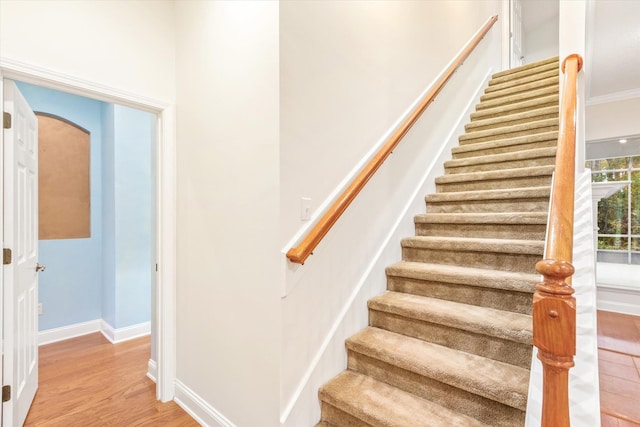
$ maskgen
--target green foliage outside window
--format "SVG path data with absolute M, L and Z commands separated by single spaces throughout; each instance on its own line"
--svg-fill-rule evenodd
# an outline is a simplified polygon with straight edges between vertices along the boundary
M 599 229 L 598 242 L 598 250 L 623 251 L 629 253 L 628 262 L 637 263 L 632 261 L 632 256 L 640 256 L 640 156 L 586 161 L 586 167 L 592 169 L 592 182 L 631 181 L 630 184 L 609 197 L 600 201 L 598 207 L 598 225 Z

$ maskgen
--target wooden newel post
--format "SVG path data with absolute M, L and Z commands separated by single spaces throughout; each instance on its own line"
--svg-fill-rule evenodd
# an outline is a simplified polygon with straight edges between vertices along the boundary
M 576 301 L 573 296 L 574 290 L 571 286 L 571 277 L 575 271 L 572 265 L 573 245 L 573 231 L 576 127 L 575 123 L 577 75 L 582 66 L 582 58 L 576 54 L 571 54 L 563 61 L 562 70 L 565 74 L 565 83 L 560 111 L 560 124 L 553 186 L 550 203 L 549 224 L 547 231 L 546 259 L 536 263 L 536 270 L 543 275 L 543 281 L 537 284 L 533 300 L 533 343 L 538 349 L 538 356 L 543 366 L 543 386 L 541 427 L 570 427 L 569 411 L 568 374 L 570 368 L 574 366 L 573 358 L 576 353 Z
M 567 281 L 574 272 L 574 268 L 568 261 L 544 260 L 536 264 L 536 270 L 544 276 L 544 281 L 537 285 L 533 303 L 533 336 L 534 344 L 538 349 L 538 357 L 543 365 L 543 386 L 542 427 L 569 427 L 568 372 L 574 365 L 573 357 L 576 351 L 576 302 L 573 296 L 574 290 Z

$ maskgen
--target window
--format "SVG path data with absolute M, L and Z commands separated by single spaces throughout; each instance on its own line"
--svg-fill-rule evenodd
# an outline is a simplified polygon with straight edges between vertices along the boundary
M 586 162 L 586 166 L 592 170 L 592 182 L 615 181 L 630 181 L 630 184 L 609 197 L 600 201 L 598 205 L 598 246 L 597 261 L 605 262 L 640 265 L 640 156 L 631 156 L 606 159 L 592 160 Z

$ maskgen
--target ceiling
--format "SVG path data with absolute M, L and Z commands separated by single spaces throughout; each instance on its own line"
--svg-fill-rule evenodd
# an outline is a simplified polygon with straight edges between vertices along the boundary
M 587 99 L 609 97 L 614 94 L 640 97 L 640 0 L 591 0 L 589 3 L 586 45 L 587 49 L 586 60 L 592 65 L 585 68 L 591 75 L 587 77 Z
M 585 71 L 587 75 L 586 91 L 587 101 L 605 100 L 613 96 L 640 97 L 640 0 L 587 0 L 586 56 L 585 61 Z M 522 0 L 523 33 L 529 33 L 542 26 L 548 21 L 556 19 L 559 12 L 559 1 L 570 1 L 568 0 Z

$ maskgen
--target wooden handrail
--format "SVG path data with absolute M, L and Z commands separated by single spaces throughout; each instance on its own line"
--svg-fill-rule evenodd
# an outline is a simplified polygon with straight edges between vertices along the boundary
M 434 86 L 424 97 L 399 127 L 388 139 L 372 159 L 361 171 L 304 238 L 297 247 L 293 247 L 285 254 L 291 262 L 303 264 L 308 257 L 375 173 L 430 104 L 457 70 L 480 42 L 498 19 L 497 14 L 488 19 L 468 45 L 459 55 Z
M 576 107 L 577 77 L 583 63 L 582 58 L 576 54 L 571 54 L 563 61 L 562 70 L 565 75 L 565 81 L 560 112 L 560 123 L 553 186 L 551 195 L 545 259 L 536 264 L 536 270 L 543 275 L 543 281 L 537 284 L 533 300 L 533 341 L 538 350 L 538 356 L 543 366 L 543 394 L 541 427 L 566 427 L 570 426 L 568 388 L 568 371 L 574 364 L 573 357 L 576 352 L 576 302 L 573 296 L 574 290 L 571 286 L 571 277 L 575 271 L 572 265 L 573 239 L 575 171 Z

